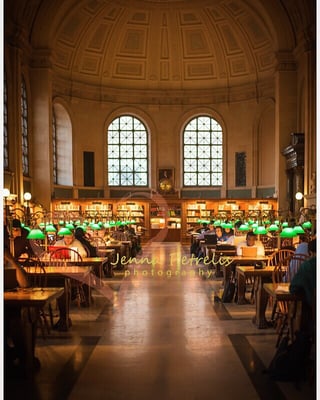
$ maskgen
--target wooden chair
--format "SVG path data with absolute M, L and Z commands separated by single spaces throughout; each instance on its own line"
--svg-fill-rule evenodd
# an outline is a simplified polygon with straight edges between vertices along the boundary
M 65 267 L 69 267 L 72 263 L 76 264 L 78 262 L 82 262 L 83 261 L 82 257 L 78 251 L 72 248 L 64 247 L 57 247 L 57 249 L 50 252 L 49 266 L 50 265 Z M 79 308 L 82 303 L 86 303 L 87 299 L 84 292 L 83 283 L 73 279 L 71 282 L 71 290 L 75 287 L 76 295 L 76 302 Z
M 277 250 L 270 255 L 268 263 L 269 266 L 275 266 L 280 264 L 281 262 L 282 264 L 285 259 L 286 261 L 288 266 L 290 259 L 294 254 L 294 251 L 289 249 L 280 249 L 278 250 Z
M 291 341 L 294 339 L 294 325 L 297 314 L 297 301 L 277 301 L 274 306 L 272 318 L 271 319 L 275 322 L 276 330 L 278 337 L 276 346 L 278 346 L 285 332 L 285 331 Z M 282 260 L 275 268 L 272 276 L 273 284 L 278 285 L 285 282 L 290 284 L 292 277 L 297 273 L 302 263 L 309 257 L 304 255 L 298 255 L 294 254 L 294 255 Z
M 64 247 L 57 247 L 57 249 L 50 252 L 50 256 L 49 261 L 50 261 L 50 265 L 61 266 L 66 266 L 68 263 L 73 262 L 82 262 L 82 257 L 78 251 L 72 248 Z
M 106 248 L 106 244 L 105 240 L 101 237 L 97 236 L 99 237 L 92 237 L 90 240 L 90 244 L 94 247 L 96 248 L 97 256 L 99 256 L 101 255 L 100 250 L 102 250 Z
M 310 257 L 308 255 L 300 254 L 294 254 L 290 260 L 289 265 L 287 271 L 286 278 L 286 282 L 291 282 L 291 281 L 293 277 L 298 271 L 302 263 Z
M 282 271 L 285 267 L 285 272 L 289 265 L 290 259 L 294 255 L 294 251 L 290 249 L 279 249 L 274 252 L 269 256 L 268 265 L 269 266 L 275 266 L 276 270 L 274 273 L 273 281 L 275 281 L 278 276 L 281 280 L 282 278 Z M 272 306 L 271 321 L 275 321 L 277 305 L 277 302 L 273 302 L 272 298 L 269 299 L 270 303 L 271 308 Z
M 28 279 L 29 283 L 32 288 L 40 288 L 42 289 L 47 287 L 47 277 L 46 272 L 43 266 L 41 260 L 34 256 L 31 263 L 30 261 L 30 265 L 23 267 L 27 273 L 30 267 L 35 268 L 35 272 L 32 276 L 28 275 Z M 46 309 L 42 308 L 39 311 L 38 325 L 42 333 L 42 337 L 45 338 L 46 334 L 50 334 L 51 330 L 48 321 L 47 316 L 49 315 L 50 319 L 51 327 L 53 326 L 53 321 L 51 303 L 48 306 L 48 313 Z

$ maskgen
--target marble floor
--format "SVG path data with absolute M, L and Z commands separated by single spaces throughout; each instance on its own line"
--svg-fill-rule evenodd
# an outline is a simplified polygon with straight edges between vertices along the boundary
M 208 400 L 214 399 L 229 400 L 237 398 L 241 400 L 272 399 L 315 399 L 313 384 L 304 381 L 298 390 L 292 383 L 275 382 L 262 372 L 268 365 L 275 351 L 276 336 L 273 328 L 259 330 L 251 322 L 254 311 L 254 305 L 225 304 L 214 301 L 214 296 L 221 292 L 221 280 L 210 277 L 199 266 L 191 265 L 188 248 L 176 243 L 153 243 L 144 247 L 142 255 L 137 256 L 137 263 L 127 263 L 125 273 L 112 279 L 104 279 L 103 287 L 93 291 L 94 303 L 88 308 L 77 308 L 74 304 L 71 309 L 72 327 L 68 332 L 53 332 L 44 338 L 40 334 L 37 340 L 36 355 L 41 361 L 41 368 L 32 381 L 12 379 L 4 383 L 5 399 L 60 400 L 94 400 L 98 399 L 119 400 Z

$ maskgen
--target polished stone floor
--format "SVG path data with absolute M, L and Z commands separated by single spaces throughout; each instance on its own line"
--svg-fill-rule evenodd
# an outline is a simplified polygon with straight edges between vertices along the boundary
M 276 336 L 273 328 L 259 330 L 251 322 L 254 311 L 254 305 L 222 304 L 213 300 L 221 291 L 221 280 L 209 277 L 206 270 L 190 264 L 189 251 L 178 243 L 153 243 L 144 247 L 142 255 L 137 256 L 136 263 L 126 265 L 125 276 L 118 276 L 112 279 L 104 279 L 104 287 L 94 290 L 94 303 L 88 308 L 79 309 L 73 304 L 71 312 L 73 325 L 69 332 L 53 332 L 44 338 L 40 334 L 37 341 L 36 353 L 42 365 L 33 382 L 21 380 L 10 380 L 5 383 L 6 399 L 80 400 L 97 399 L 120 400 L 180 400 L 243 399 L 247 400 L 266 399 L 315 399 L 312 384 L 304 381 L 299 390 L 291 383 L 273 382 L 263 371 L 268 365 L 275 351 Z

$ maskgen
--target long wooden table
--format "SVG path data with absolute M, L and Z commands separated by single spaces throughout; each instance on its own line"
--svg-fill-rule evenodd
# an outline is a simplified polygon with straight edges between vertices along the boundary
M 268 326 L 265 315 L 266 308 L 267 306 L 268 296 L 263 288 L 266 281 L 271 279 L 274 268 L 274 266 L 267 266 L 261 269 L 257 269 L 251 266 L 237 266 L 236 271 L 238 278 L 238 304 L 243 304 L 244 296 L 243 290 L 242 292 L 243 282 L 245 283 L 246 279 L 250 277 L 257 278 L 257 281 L 254 290 L 255 308 L 256 312 L 253 321 L 259 329 L 267 328 Z
M 267 256 L 260 256 L 252 257 L 233 255 L 235 256 L 221 256 L 222 258 L 222 263 L 221 261 L 223 272 L 223 276 L 224 288 L 226 288 L 227 282 L 231 279 L 232 273 L 236 274 L 236 266 L 238 265 L 253 266 L 258 262 L 263 262 L 268 263 L 269 257 Z
M 113 249 L 105 249 L 104 256 L 94 257 L 86 257 L 82 258 L 82 261 L 75 262 L 74 264 L 76 264 L 80 266 L 92 266 L 93 271 L 98 278 L 99 278 L 98 285 L 99 286 L 103 277 L 105 272 L 107 276 L 110 277 L 112 276 L 112 270 L 110 262 L 112 261 L 115 254 L 115 250 Z M 104 266 L 106 265 L 106 269 Z
M 46 283 L 50 286 L 51 281 L 55 285 L 57 284 L 57 280 L 61 279 L 62 285 L 65 292 L 65 309 L 66 315 L 62 317 L 63 321 L 62 322 L 63 330 L 68 330 L 70 326 L 69 322 L 70 318 L 70 304 L 71 286 L 70 279 L 84 283 L 88 286 L 88 302 L 90 305 L 91 295 L 91 265 L 85 266 L 74 265 L 64 266 L 51 265 L 49 266 L 30 266 L 25 268 L 26 272 L 32 277 L 45 276 L 48 282 Z
M 46 304 L 58 298 L 63 295 L 64 288 L 50 288 L 28 288 L 24 289 L 20 288 L 4 292 L 3 296 L 4 300 L 4 311 L 9 320 L 13 309 L 16 315 L 20 314 L 21 328 L 22 330 L 21 335 L 23 342 L 25 356 L 24 365 L 25 372 L 27 377 L 32 378 L 34 371 L 35 345 L 37 323 L 40 311 Z M 23 309 L 27 312 L 22 312 Z

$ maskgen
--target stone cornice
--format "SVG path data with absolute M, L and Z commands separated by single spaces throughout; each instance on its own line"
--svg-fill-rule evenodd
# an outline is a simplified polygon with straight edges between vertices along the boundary
M 95 85 L 71 81 L 67 79 L 59 77 L 53 77 L 53 92 L 54 96 L 68 97 L 74 99 L 81 99 L 105 103 L 112 102 L 112 103 L 125 104 L 173 105 L 181 106 L 190 105 L 203 105 L 223 103 L 229 103 L 254 100 L 258 101 L 263 98 L 274 98 L 274 81 L 272 77 L 258 83 L 252 83 L 230 88 L 191 89 L 185 90 L 154 90 L 150 89 L 140 90 L 118 88 L 108 88 Z

